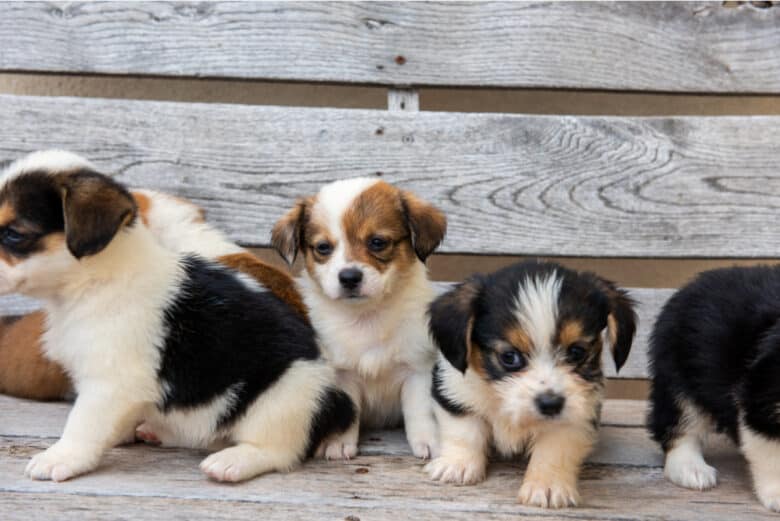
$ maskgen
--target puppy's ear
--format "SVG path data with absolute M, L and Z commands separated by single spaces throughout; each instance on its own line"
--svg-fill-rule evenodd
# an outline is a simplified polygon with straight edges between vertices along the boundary
M 401 191 L 401 201 L 407 223 L 411 236 L 412 245 L 419 259 L 424 262 L 427 258 L 439 245 L 443 239 L 446 232 L 447 224 L 444 214 L 437 208 L 407 191 Z
M 66 241 L 67 246 L 72 255 L 78 259 L 101 252 L 112 240 L 121 227 L 132 223 L 135 219 L 137 212 L 136 202 L 126 188 L 109 177 L 95 172 L 83 171 L 62 176 L 61 191 Z
M 288 264 L 292 265 L 301 247 L 304 243 L 304 219 L 306 212 L 307 206 L 311 204 L 311 198 L 307 198 L 298 200 L 293 208 L 286 213 L 273 227 L 271 237 L 271 242 L 272 246 L 285 260 Z
M 482 278 L 474 276 L 452 290 L 438 297 L 430 306 L 429 310 L 431 334 L 445 358 L 460 372 L 465 373 L 470 356 L 471 340 L 475 311 L 476 301 L 483 287 Z
M 616 286 L 613 282 L 601 278 L 602 288 L 608 296 L 609 304 L 609 313 L 607 320 L 608 339 L 617 372 L 621 369 L 629 355 L 636 329 L 637 317 L 634 309 L 635 303 L 626 291 Z

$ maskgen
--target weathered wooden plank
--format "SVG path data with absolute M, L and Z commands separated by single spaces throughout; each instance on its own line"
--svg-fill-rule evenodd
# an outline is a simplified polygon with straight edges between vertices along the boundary
M 750 4 L 730 9 L 715 2 L 676 3 L 630 2 L 548 3 L 544 2 L 448 3 L 318 3 L 299 2 L 223 3 L 152 2 L 136 3 L 5 3 L 0 6 L 0 66 L 3 70 L 242 78 L 370 83 L 388 85 L 428 85 L 549 87 L 709 92 L 780 92 L 780 12 L 774 8 L 760 9 Z
M 554 513 L 519 506 L 514 499 L 523 473 L 524 463 L 492 462 L 487 481 L 474 487 L 455 487 L 431 482 L 422 471 L 423 463 L 407 455 L 363 455 L 349 462 L 311 461 L 287 475 L 271 474 L 234 487 L 208 482 L 196 467 L 203 454 L 197 451 L 156 449 L 138 445 L 111 450 L 97 472 L 68 482 L 59 484 L 29 481 L 21 475 L 28 458 L 48 444 L 41 439 L 0 438 L 0 489 L 2 496 L 30 494 L 46 498 L 68 494 L 76 505 L 81 497 L 125 498 L 119 504 L 129 505 L 133 499 L 175 505 L 184 500 L 200 503 L 204 516 L 210 509 L 240 501 L 273 512 L 302 513 L 296 516 L 316 519 L 368 515 L 368 509 L 382 519 L 407 511 L 418 513 L 423 520 L 438 516 L 490 513 L 498 518 L 512 514 L 559 518 L 616 520 L 623 519 L 771 519 L 772 514 L 764 510 L 753 497 L 744 462 L 733 449 L 721 447 L 707 457 L 719 470 L 720 485 L 714 491 L 703 493 L 681 490 L 663 479 L 659 455 L 653 464 L 588 463 L 583 471 L 580 482 L 585 504 L 581 508 Z M 623 429 L 625 437 L 617 438 L 604 434 L 605 448 L 612 450 L 619 446 L 627 453 L 648 443 L 642 429 Z M 65 500 L 56 498 L 54 509 Z
M 449 216 L 449 230 L 441 251 L 457 253 L 632 257 L 775 257 L 780 249 L 780 233 L 775 225 L 780 194 L 780 139 L 780 117 L 689 117 L 659 118 L 573 117 L 319 109 L 87 99 L 1 96 L 0 101 L 0 161 L 43 147 L 71 148 L 92 158 L 100 168 L 119 173 L 119 179 L 135 186 L 155 188 L 191 198 L 209 210 L 209 220 L 245 245 L 267 245 L 272 225 L 301 195 L 313 193 L 323 183 L 337 178 L 380 175 L 437 203 Z

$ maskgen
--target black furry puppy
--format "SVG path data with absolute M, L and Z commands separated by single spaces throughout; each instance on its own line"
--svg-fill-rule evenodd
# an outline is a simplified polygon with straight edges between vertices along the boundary
M 675 485 L 702 490 L 716 485 L 716 470 L 706 463 L 702 455 L 702 440 L 707 431 L 715 430 L 727 434 L 740 446 L 750 465 L 756 493 L 763 504 L 771 510 L 780 511 L 780 352 L 780 267 L 760 267 L 719 269 L 702 273 L 692 283 L 681 289 L 666 303 L 655 324 L 650 343 L 650 367 L 652 378 L 651 407 L 648 424 L 654 439 L 660 443 L 666 455 L 665 474 Z
M 441 354 L 434 370 L 432 393 L 438 405 L 434 410 L 440 426 L 441 454 L 426 467 L 433 480 L 463 484 L 477 483 L 485 478 L 490 445 L 506 456 L 527 451 L 531 456 L 518 498 L 524 504 L 555 508 L 575 505 L 578 501 L 577 480 L 580 467 L 596 441 L 603 390 L 602 351 L 604 340 L 610 348 L 618 370 L 627 359 L 634 334 L 636 321 L 632 302 L 625 291 L 591 273 L 580 273 L 553 263 L 532 261 L 515 264 L 490 275 L 473 277 L 432 303 L 430 327 Z

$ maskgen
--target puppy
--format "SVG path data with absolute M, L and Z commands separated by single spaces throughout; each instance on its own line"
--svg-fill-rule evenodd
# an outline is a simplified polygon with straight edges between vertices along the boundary
M 750 466 L 756 495 L 766 508 L 780 512 L 780 385 L 777 378 L 780 367 L 780 267 L 755 267 L 719 269 L 702 273 L 692 282 L 678 291 L 664 306 L 654 326 L 650 343 L 651 395 L 650 430 L 665 452 L 665 474 L 670 481 L 682 487 L 704 490 L 716 485 L 716 469 L 706 463 L 702 454 L 702 443 L 707 433 L 714 431 L 725 433 L 740 446 Z
M 434 369 L 432 393 L 437 403 L 435 410 L 441 433 L 441 456 L 428 464 L 426 470 L 434 480 L 463 484 L 474 484 L 485 479 L 489 448 L 492 444 L 503 457 L 527 451 L 531 456 L 519 494 L 521 504 L 555 508 L 578 504 L 577 478 L 580 467 L 596 441 L 604 383 L 600 360 L 604 336 L 609 344 L 618 370 L 628 357 L 637 322 L 628 293 L 592 273 L 578 273 L 553 263 L 531 261 L 513 265 L 487 276 L 475 276 L 439 298 L 430 306 L 431 332 L 442 353 Z
M 0 292 L 19 292 L 43 300 L 47 325 L 42 344 L 46 355 L 63 366 L 72 378 L 78 395 L 60 441 L 30 461 L 25 473 L 34 479 L 64 480 L 94 470 L 105 450 L 133 436 L 136 426 L 144 421 L 156 435 L 194 448 L 223 443 L 232 445 L 206 458 L 200 466 L 209 477 L 221 481 L 240 481 L 265 472 L 288 470 L 314 451 L 325 436 L 345 430 L 354 420 L 354 408 L 346 394 L 335 389 L 335 371 L 322 360 L 310 325 L 298 314 L 253 279 L 198 255 L 177 253 L 163 247 L 147 227 L 139 223 L 137 202 L 123 186 L 103 175 L 78 156 L 62 153 L 33 155 L 11 165 L 0 180 Z
M 180 253 L 195 253 L 250 276 L 288 304 L 293 310 L 306 317 L 305 307 L 292 279 L 289 275 L 263 262 L 249 252 L 229 240 L 220 232 L 205 222 L 203 210 L 192 202 L 150 190 L 136 190 L 131 193 L 138 209 L 139 223 L 147 227 L 162 246 L 172 251 Z M 25 398 L 41 400 L 63 400 L 73 395 L 73 383 L 60 365 L 43 355 L 42 337 L 45 326 L 45 312 L 39 311 L 20 317 L 8 317 L 0 327 L 0 393 Z M 142 430 L 139 434 L 147 438 L 155 439 L 153 433 Z M 47 156 L 63 155 L 57 151 L 46 151 Z
M 274 226 L 271 243 L 290 264 L 301 251 L 306 267 L 298 283 L 311 320 L 330 363 L 338 369 L 341 388 L 347 391 L 358 405 L 360 418 L 347 432 L 326 442 L 320 452 L 328 458 L 350 458 L 358 454 L 359 424 L 374 427 L 397 426 L 403 418 L 408 441 L 415 456 L 428 459 L 437 449 L 437 432 L 430 395 L 431 373 L 436 351 L 428 334 L 426 310 L 436 292 L 428 278 L 424 262 L 441 242 L 446 230 L 446 220 L 439 210 L 408 192 L 376 179 L 359 178 L 334 182 L 324 186 L 317 195 L 301 200 Z

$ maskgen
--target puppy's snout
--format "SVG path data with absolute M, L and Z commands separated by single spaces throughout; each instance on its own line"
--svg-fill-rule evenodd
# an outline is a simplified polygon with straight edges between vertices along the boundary
M 363 273 L 360 269 L 354 268 L 345 268 L 340 271 L 338 277 L 342 287 L 348 290 L 354 290 L 359 286 L 363 279 Z
M 537 408 L 542 415 L 549 417 L 557 416 L 562 411 L 565 401 L 565 397 L 553 392 L 549 391 L 538 395 L 535 399 L 535 403 Z

